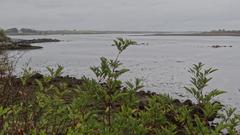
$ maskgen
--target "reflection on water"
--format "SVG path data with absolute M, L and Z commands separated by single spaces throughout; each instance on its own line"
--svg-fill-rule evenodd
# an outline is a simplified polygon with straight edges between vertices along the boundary
M 37 44 L 44 47 L 44 48 L 40 50 L 22 51 L 23 55 L 18 65 L 18 72 L 25 63 L 30 60 L 30 66 L 42 72 L 46 72 L 44 67 L 49 66 L 55 66 L 58 64 L 65 66 L 65 74 L 68 74 L 79 77 L 83 75 L 93 76 L 89 68 L 91 66 L 99 64 L 99 56 L 114 57 L 115 52 L 115 48 L 111 46 L 113 39 L 117 37 L 127 37 L 142 43 L 148 43 L 145 45 L 130 47 L 120 58 L 126 67 L 130 68 L 131 71 L 122 78 L 125 79 L 134 79 L 135 77 L 142 78 L 144 81 L 146 90 L 168 93 L 175 96 L 180 97 L 188 94 L 183 90 L 183 86 L 188 84 L 189 76 L 187 70 L 193 63 L 203 62 L 208 66 L 212 66 L 221 69 L 214 74 L 214 78 L 209 88 L 220 88 L 228 92 L 219 99 L 225 101 L 225 103 L 240 107 L 238 100 L 240 100 L 239 82 L 240 68 L 240 64 L 239 60 L 240 56 L 240 37 L 178 37 L 174 36 L 162 37 L 149 37 L 125 35 L 116 35 L 110 34 L 108 35 L 63 35 L 41 36 L 17 36 L 13 38 L 31 39 L 32 38 L 56 38 L 64 41 L 57 43 L 53 43 Z M 234 46 L 231 48 L 211 48 L 212 45 L 221 45 Z M 13 54 L 17 52 L 9 52 Z

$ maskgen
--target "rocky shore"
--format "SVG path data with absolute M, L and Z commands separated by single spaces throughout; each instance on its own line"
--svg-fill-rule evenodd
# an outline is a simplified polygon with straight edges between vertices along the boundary
M 40 38 L 42 39 L 34 39 L 26 40 L 22 39 L 14 41 L 15 42 L 19 44 L 31 44 L 40 43 L 55 42 L 60 42 L 60 40 L 56 39 L 44 38 Z
M 227 48 L 227 47 L 231 48 L 233 46 L 229 45 L 231 46 L 221 45 L 213 45 L 210 47 L 215 48 Z
M 55 42 L 60 42 L 60 40 L 56 39 L 33 39 L 29 40 L 15 39 L 10 39 L 10 40 L 2 42 L 0 42 L 0 49 L 3 50 L 23 50 L 36 49 L 40 49 L 44 47 L 38 46 L 34 46 L 30 44 L 40 43 Z
M 36 49 L 40 49 L 44 47 L 38 46 L 33 46 L 29 44 L 20 43 L 8 42 L 1 42 L 0 45 L 0 49 L 3 50 L 21 50 Z

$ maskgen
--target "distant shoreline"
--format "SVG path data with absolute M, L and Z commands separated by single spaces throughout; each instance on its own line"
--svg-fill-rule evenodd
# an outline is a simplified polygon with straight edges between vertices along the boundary
M 19 36 L 36 35 L 82 35 L 80 34 L 85 35 L 90 34 L 88 35 L 95 34 L 130 34 L 136 36 L 240 36 L 240 30 L 225 30 L 223 29 L 211 31 L 182 31 L 177 32 L 165 31 L 114 31 L 108 30 L 104 31 L 86 30 L 39 30 L 24 28 L 20 29 L 14 28 L 5 30 L 6 35 L 15 36 L 21 35 Z
M 152 33 L 136 32 L 137 33 L 133 32 L 104 32 L 100 33 L 102 32 L 98 32 L 96 33 L 57 33 L 41 34 L 42 33 L 35 34 L 31 33 L 33 34 L 6 34 L 9 36 L 23 36 L 46 35 L 46 36 L 49 35 L 92 35 L 97 34 L 101 35 L 108 34 L 131 34 L 131 36 L 233 36 L 237 37 L 240 36 L 240 33 L 214 33 L 210 32 L 194 33 L 188 33 L 190 34 L 182 33 L 177 33 L 179 34 L 173 33 Z
M 240 33 L 217 33 L 205 32 L 203 33 L 199 33 L 185 34 L 151 34 L 137 35 L 135 36 L 238 36 L 236 37 L 240 36 Z

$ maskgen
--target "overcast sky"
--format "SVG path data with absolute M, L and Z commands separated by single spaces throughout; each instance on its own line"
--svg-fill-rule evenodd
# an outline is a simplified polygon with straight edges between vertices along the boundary
M 174 31 L 208 30 L 218 29 L 222 28 L 229 29 L 240 29 L 240 0 L 0 0 L 0 27 L 5 28 L 17 27 L 19 28 L 23 27 L 39 29 L 70 29 L 93 30 L 139 30 Z

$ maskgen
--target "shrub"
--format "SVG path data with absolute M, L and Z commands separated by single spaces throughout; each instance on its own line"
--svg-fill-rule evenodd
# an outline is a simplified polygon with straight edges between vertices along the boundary
M 5 35 L 4 31 L 0 29 L 0 42 L 5 42 L 9 40 L 9 38 Z

